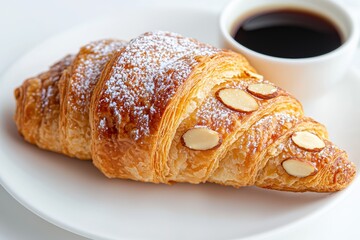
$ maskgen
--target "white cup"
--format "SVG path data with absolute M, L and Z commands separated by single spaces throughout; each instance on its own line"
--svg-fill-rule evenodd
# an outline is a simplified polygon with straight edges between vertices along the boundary
M 223 46 L 240 53 L 244 55 L 255 69 L 267 79 L 288 91 L 293 95 L 303 101 L 309 100 L 324 93 L 340 79 L 344 74 L 350 64 L 356 50 L 359 38 L 359 26 L 356 18 L 353 13 L 338 3 L 328 0 L 234 0 L 227 5 L 222 12 L 220 18 L 220 22 L 221 38 Z M 248 48 L 235 41 L 233 37 L 241 22 L 254 14 L 283 8 L 294 8 L 317 13 L 331 20 L 338 28 L 343 38 L 343 44 L 338 48 L 325 54 L 313 57 L 295 59 L 274 57 L 259 53 Z

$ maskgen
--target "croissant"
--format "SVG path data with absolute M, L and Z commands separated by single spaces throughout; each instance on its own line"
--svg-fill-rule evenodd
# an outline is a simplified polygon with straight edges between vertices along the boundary
M 328 140 L 328 134 L 325 127 L 309 117 L 305 117 L 300 103 L 286 91 L 263 79 L 241 54 L 223 50 L 174 33 L 159 31 L 145 33 L 127 43 L 119 42 L 110 54 L 93 51 L 90 59 L 106 55 L 97 66 L 94 74 L 85 74 L 90 64 L 79 67 L 81 52 L 74 58 L 68 57 L 38 77 L 27 80 L 15 92 L 17 105 L 15 120 L 19 131 L 26 140 L 43 148 L 83 159 L 92 159 L 95 166 L 109 178 L 121 178 L 147 182 L 171 184 L 177 182 L 199 183 L 210 182 L 237 187 L 253 185 L 264 188 L 288 191 L 298 191 L 331 192 L 341 190 L 350 184 L 356 173 L 356 166 L 349 161 L 346 153 Z M 79 93 L 80 89 L 88 89 Z

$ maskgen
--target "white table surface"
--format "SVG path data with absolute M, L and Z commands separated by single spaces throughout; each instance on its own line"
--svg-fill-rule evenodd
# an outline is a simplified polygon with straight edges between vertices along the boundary
M 67 0 L 57 1 L 35 0 L 30 1 L 22 0 L 11 1 L 7 0 L 0 0 L 0 75 L 24 53 L 50 36 L 58 33 L 76 25 L 107 14 L 115 12 L 117 7 L 128 5 L 141 6 L 171 5 L 182 6 L 187 5 L 205 8 L 218 13 L 229 0 L 155 0 L 151 1 L 147 0 Z M 330 240 L 341 239 L 360 239 L 359 221 L 360 211 L 360 187 L 356 189 L 335 207 L 320 216 L 312 218 L 308 221 L 295 226 L 268 239 L 326 239 Z M 44 239 L 79 240 L 84 238 L 48 223 L 25 208 L 14 199 L 0 185 L 0 240 L 5 239 L 15 240 L 20 239 L 34 239 L 39 240 Z M 349 0 L 356 4 L 360 3 L 360 0 Z M 358 13 L 360 17 L 360 7 Z

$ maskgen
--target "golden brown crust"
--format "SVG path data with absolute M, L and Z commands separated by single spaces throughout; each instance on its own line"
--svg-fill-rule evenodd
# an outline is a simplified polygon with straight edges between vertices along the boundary
M 69 155 L 86 159 L 92 156 L 94 164 L 108 177 L 131 179 L 141 181 L 159 183 L 188 182 L 193 183 L 210 182 L 237 187 L 254 185 L 265 188 L 290 191 L 304 191 L 331 192 L 341 190 L 350 184 L 356 173 L 356 168 L 348 159 L 346 153 L 329 141 L 327 132 L 324 126 L 310 118 L 304 116 L 301 104 L 284 90 L 277 88 L 276 94 L 262 96 L 248 90 L 248 85 L 262 83 L 271 84 L 266 81 L 252 68 L 244 57 L 234 52 L 218 49 L 190 38 L 185 38 L 177 34 L 165 32 L 148 32 L 130 41 L 128 45 L 107 58 L 102 64 L 103 70 L 99 79 L 92 83 L 83 108 L 78 89 L 89 86 L 83 78 L 77 79 L 81 59 L 86 60 L 88 56 L 98 56 L 99 53 L 80 52 L 74 63 L 66 69 L 60 82 L 60 127 L 61 151 Z M 37 77 L 26 81 L 21 88 L 16 90 L 17 108 L 15 119 L 19 130 L 28 141 L 38 144 L 38 128 L 46 122 L 37 103 L 41 98 L 40 89 L 41 82 Z M 224 104 L 215 94 L 222 88 L 235 88 L 249 93 L 257 101 L 258 109 L 250 112 L 235 111 Z M 221 140 L 216 147 L 205 150 L 195 150 L 182 144 L 182 136 L 190 129 L 202 127 L 218 133 Z M 316 135 L 325 143 L 325 147 L 316 151 L 310 151 L 293 143 L 291 136 L 297 131 L 307 131 Z M 288 159 L 297 159 L 311 164 L 317 170 L 305 177 L 298 177 L 288 174 L 281 164 Z M 91 151 L 86 145 L 91 141 Z M 89 121 L 82 119 L 88 115 Z M 36 132 L 30 128 L 35 125 Z M 91 130 L 91 136 L 86 132 Z
M 114 40 L 109 39 L 93 42 L 82 47 L 71 65 L 65 71 L 60 81 L 61 102 L 60 129 L 60 140 L 63 147 L 63 152 L 68 155 L 82 159 L 91 159 L 91 134 L 89 120 L 89 110 L 92 93 L 103 69 L 108 61 L 114 54 L 122 49 L 126 45 L 126 41 Z
M 277 189 L 279 190 L 284 189 L 288 191 L 298 191 L 302 192 L 306 191 L 331 192 L 343 189 L 354 177 L 356 172 L 354 164 L 348 161 L 345 152 L 327 140 L 327 133 L 325 127 L 310 118 L 305 118 L 287 133 L 283 135 L 281 141 L 277 141 L 269 150 L 265 158 L 268 159 L 266 166 L 257 174 L 256 184 L 261 187 Z M 316 167 L 317 173 L 304 178 L 300 178 L 294 177 L 286 173 L 283 168 L 279 167 L 281 162 L 289 158 L 295 157 L 311 163 Z M 314 133 L 324 139 L 325 144 L 325 148 L 317 152 L 304 150 L 295 145 L 291 139 L 291 135 L 295 132 L 305 130 Z
M 89 108 L 92 91 L 99 77 L 102 70 L 109 59 L 113 54 L 124 46 L 126 42 L 118 40 L 100 40 L 89 44 L 81 48 L 79 52 L 76 56 L 68 56 L 52 66 L 48 71 L 43 73 L 36 77 L 26 80 L 20 87 L 15 90 L 15 95 L 17 103 L 17 110 L 15 116 L 15 120 L 18 126 L 19 131 L 24 137 L 28 141 L 37 145 L 42 148 L 72 156 L 82 159 L 91 159 L 90 144 Z
M 41 74 L 36 77 L 27 80 L 19 87 L 15 91 L 15 95 L 17 107 L 15 116 L 14 117 L 20 134 L 24 136 L 25 140 L 37 145 L 42 148 L 57 152 L 62 152 L 59 137 L 59 118 L 60 98 L 58 89 L 58 83 L 62 73 L 73 61 L 73 56 L 69 55 L 64 58 L 52 66 L 48 71 Z

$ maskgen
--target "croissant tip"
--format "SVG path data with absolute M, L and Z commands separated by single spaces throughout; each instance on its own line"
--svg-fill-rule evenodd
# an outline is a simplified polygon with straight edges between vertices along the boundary
M 348 157 L 345 152 L 344 153 L 337 157 L 328 171 L 328 175 L 327 180 L 324 181 L 324 184 L 320 189 L 321 192 L 335 192 L 343 190 L 349 186 L 353 182 L 356 177 L 357 169 L 356 170 L 356 165 L 352 162 L 348 160 Z

